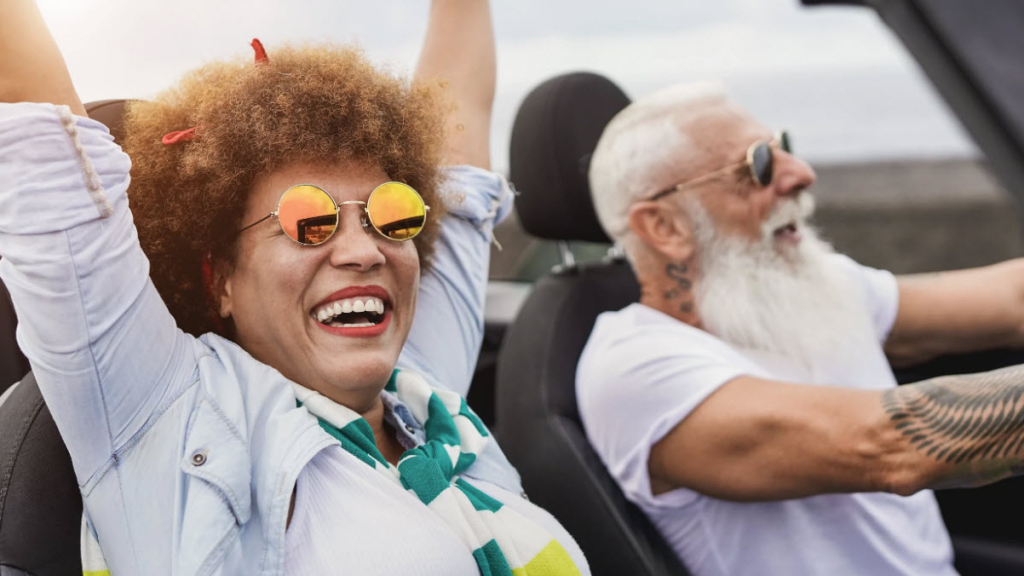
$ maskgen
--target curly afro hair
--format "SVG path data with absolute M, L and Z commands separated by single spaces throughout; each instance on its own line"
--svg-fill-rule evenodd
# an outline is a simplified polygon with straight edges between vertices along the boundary
M 390 179 L 405 182 L 417 190 L 432 210 L 423 231 L 414 239 L 423 272 L 428 270 L 435 240 L 445 208 L 438 192 L 443 134 L 442 110 L 436 90 L 376 70 L 359 50 L 350 47 L 320 46 L 279 49 L 270 54 L 269 63 L 253 64 L 252 60 L 210 63 L 186 75 L 179 84 L 151 100 L 130 103 L 126 119 L 124 148 L 133 160 L 129 197 L 141 245 L 151 263 L 151 278 L 181 329 L 196 336 L 210 331 L 232 336 L 220 321 L 208 277 L 210 262 L 233 264 L 245 204 L 256 176 L 295 162 L 337 164 L 356 162 L 380 166 Z M 166 133 L 198 126 L 197 139 L 164 146 L 160 140 Z

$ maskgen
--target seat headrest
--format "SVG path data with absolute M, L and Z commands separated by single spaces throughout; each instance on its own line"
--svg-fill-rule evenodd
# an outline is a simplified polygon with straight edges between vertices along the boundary
M 519 219 L 526 231 L 537 237 L 553 240 L 574 240 L 609 243 L 609 239 L 599 223 L 592 203 L 587 175 L 590 158 L 607 123 L 631 102 L 627 95 L 610 80 L 597 74 L 580 72 L 562 75 L 546 81 L 533 90 L 521 104 L 513 126 L 510 147 L 510 179 L 520 193 L 516 206 Z
M 128 100 L 122 99 L 111 99 L 91 102 L 84 104 L 89 117 L 102 123 L 108 128 L 118 144 L 123 144 L 125 111 Z

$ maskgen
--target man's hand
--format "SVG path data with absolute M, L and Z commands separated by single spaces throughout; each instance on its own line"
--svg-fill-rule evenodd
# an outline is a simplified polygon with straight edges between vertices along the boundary
M 1024 347 L 1024 259 L 1017 259 L 986 267 L 943 273 L 899 277 L 899 306 L 894 326 L 885 346 L 886 353 L 894 365 L 913 365 L 942 354 L 967 352 L 998 347 Z
M 445 127 L 447 144 L 444 160 L 447 164 L 468 164 L 484 168 L 490 168 L 489 134 L 496 79 L 496 61 L 493 29 L 488 2 L 484 0 L 434 0 L 431 6 L 429 23 L 415 76 L 418 82 L 438 82 L 443 88 L 443 93 L 454 109 L 448 113 Z
M 86 112 L 74 88 L 62 56 L 33 0 L 0 0 L 0 102 L 40 102 L 69 105 L 74 114 L 85 116 Z

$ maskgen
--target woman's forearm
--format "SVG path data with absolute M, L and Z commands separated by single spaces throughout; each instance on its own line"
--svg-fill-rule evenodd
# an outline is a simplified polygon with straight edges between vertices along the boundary
M 925 456 L 930 464 L 915 488 L 941 488 L 978 486 L 1016 475 L 1024 475 L 1024 364 L 981 374 L 946 376 L 889 390 L 883 395 L 883 404 L 891 423 L 920 455 Z
M 416 81 L 440 81 L 446 95 L 455 106 L 448 115 L 446 126 L 447 150 L 446 162 L 452 164 L 470 164 L 489 169 L 489 136 L 491 113 L 495 90 L 496 68 L 495 44 L 489 4 L 486 0 L 432 0 L 428 28 L 415 75 Z
M 86 112 L 74 88 L 64 60 L 42 17 L 34 0 L 0 0 L 0 102 L 36 102 L 68 105 L 75 114 L 85 116 Z

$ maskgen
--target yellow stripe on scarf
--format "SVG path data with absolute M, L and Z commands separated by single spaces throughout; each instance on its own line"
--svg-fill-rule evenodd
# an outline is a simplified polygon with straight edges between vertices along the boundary
M 577 576 L 582 575 L 568 553 L 557 540 L 552 539 L 539 553 L 524 566 L 512 570 L 513 576 Z

